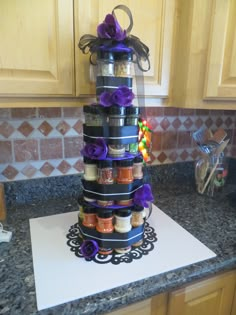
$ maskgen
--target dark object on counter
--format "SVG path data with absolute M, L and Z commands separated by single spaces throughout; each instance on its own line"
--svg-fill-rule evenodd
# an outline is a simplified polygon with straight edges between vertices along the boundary
M 233 192 L 227 195 L 227 196 L 229 199 L 230 205 L 236 209 L 236 191 L 234 192 Z

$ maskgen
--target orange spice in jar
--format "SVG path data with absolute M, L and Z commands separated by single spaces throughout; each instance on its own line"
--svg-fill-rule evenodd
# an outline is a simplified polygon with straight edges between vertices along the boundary
M 125 160 L 118 160 L 117 163 L 117 179 L 116 179 L 118 184 L 129 184 L 133 182 L 133 159 L 127 159 Z
M 114 201 L 112 200 L 97 200 L 97 204 L 102 207 L 108 207 L 114 205 Z
M 84 205 L 83 210 L 83 219 L 82 224 L 86 227 L 91 228 L 95 228 L 97 223 L 97 218 L 96 209 L 93 207 L 88 205 Z
M 117 200 L 116 204 L 122 206 L 131 206 L 133 202 L 133 199 L 128 199 L 126 200 Z
M 107 209 L 99 208 L 97 211 L 97 219 L 96 230 L 101 233 L 112 233 L 114 229 L 113 222 L 113 210 L 111 209 Z

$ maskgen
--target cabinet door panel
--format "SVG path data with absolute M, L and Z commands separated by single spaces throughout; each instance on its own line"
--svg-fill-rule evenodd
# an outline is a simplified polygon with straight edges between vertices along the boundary
M 215 0 L 214 3 L 213 10 L 211 36 L 209 47 L 208 64 L 208 68 L 205 85 L 205 99 L 232 99 L 236 100 L 236 25 L 235 21 L 236 11 L 236 4 L 235 0 Z
M 15 0 L 0 0 L 0 39 L 1 43 L 0 58 L 0 94 L 5 96 L 30 95 L 44 95 L 48 96 L 53 95 L 72 95 L 73 91 L 73 5 L 72 0 L 45 0 L 37 1 L 23 0 L 19 1 Z
M 174 19 L 175 1 L 171 0 L 152 0 L 148 1 L 142 0 L 125 0 L 121 2 L 129 7 L 133 15 L 134 25 L 131 34 L 136 36 L 150 48 L 150 56 L 151 70 L 145 73 L 145 95 L 149 96 L 167 97 L 169 92 L 169 85 L 173 29 Z M 91 34 L 96 35 L 96 29 L 98 24 L 102 22 L 107 14 L 112 12 L 112 10 L 116 5 L 120 4 L 120 0 L 109 0 L 111 1 L 97 0 L 81 1 L 77 0 L 75 3 L 75 36 L 77 43 L 82 35 L 87 34 Z M 91 70 L 89 64 L 89 55 L 83 55 L 76 45 L 75 57 L 76 55 L 76 91 L 77 95 L 95 95 L 95 84 L 91 77 Z M 128 26 L 128 22 L 126 14 L 117 10 L 116 14 L 121 25 L 124 29 Z M 134 88 L 135 95 L 137 93 Z
M 168 315 L 212 315 L 230 315 L 233 299 L 234 290 L 235 282 L 235 272 L 230 272 L 228 273 L 211 278 L 186 287 L 186 288 L 174 291 L 170 295 L 170 300 L 168 308 Z

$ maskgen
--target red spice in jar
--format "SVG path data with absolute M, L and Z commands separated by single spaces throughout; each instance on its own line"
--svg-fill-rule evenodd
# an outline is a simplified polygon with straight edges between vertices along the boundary
M 113 161 L 111 160 L 100 160 L 98 164 L 98 178 L 97 180 L 99 184 L 112 184 L 114 183 L 113 168 Z
M 128 159 L 126 160 L 121 160 L 117 161 L 117 179 L 116 179 L 118 184 L 128 184 L 133 182 L 133 159 Z

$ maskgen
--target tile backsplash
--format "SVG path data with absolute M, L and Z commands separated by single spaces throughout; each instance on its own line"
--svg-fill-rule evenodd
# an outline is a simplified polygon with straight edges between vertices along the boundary
M 83 122 L 84 120 L 82 107 L 72 108 L 48 108 L 0 109 L 0 181 L 7 181 L 75 174 L 83 172 L 83 162 L 80 152 L 83 147 Z M 171 107 L 166 108 L 160 107 L 145 107 L 144 113 L 153 131 L 152 140 L 152 151 L 150 164 L 167 164 L 186 161 L 193 161 L 200 154 L 192 138 L 192 132 L 204 125 L 214 131 L 221 127 L 226 130 L 230 139 L 230 144 L 227 149 L 227 155 L 236 159 L 236 111 L 212 110 L 182 109 Z

